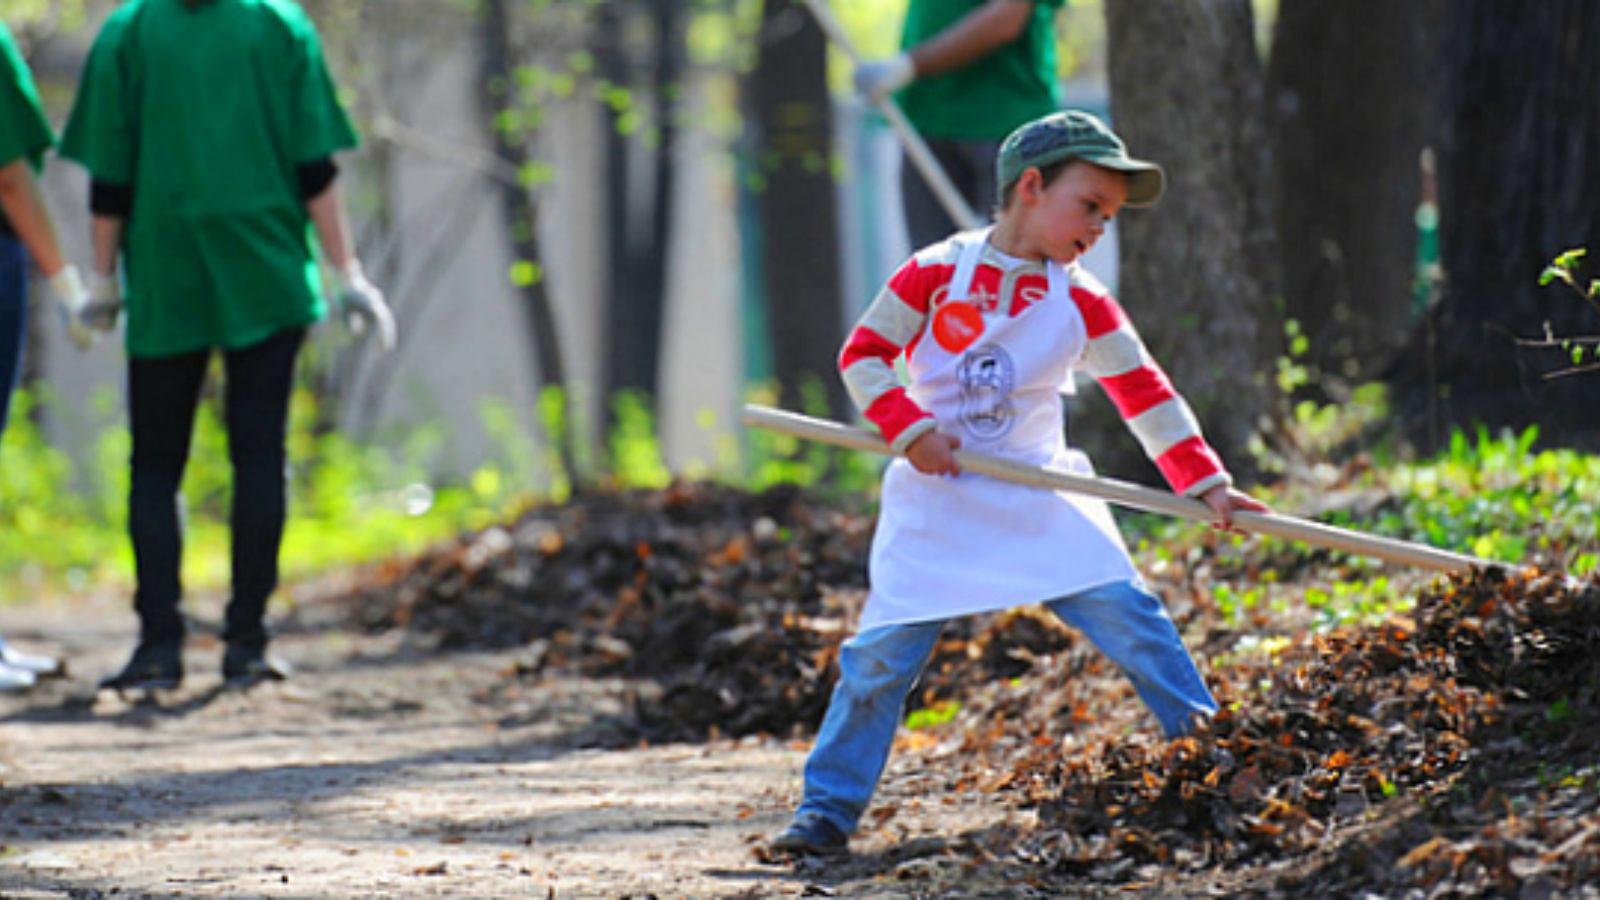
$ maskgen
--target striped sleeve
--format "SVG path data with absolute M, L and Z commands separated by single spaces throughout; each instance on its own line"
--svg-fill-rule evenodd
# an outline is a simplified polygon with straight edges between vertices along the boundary
M 899 452 L 936 425 L 932 416 L 908 396 L 895 370 L 895 361 L 913 346 L 924 328 L 933 296 L 950 278 L 950 266 L 921 254 L 905 263 L 881 290 L 847 338 L 838 359 L 842 379 L 854 403 L 871 423 L 877 426 L 891 448 Z
M 1083 363 L 1085 370 L 1098 381 L 1143 448 L 1175 492 L 1195 497 L 1218 485 L 1228 485 L 1233 482 L 1215 451 L 1205 440 L 1198 421 L 1165 372 L 1151 356 L 1123 310 L 1112 297 L 1074 285 L 1071 296 L 1084 317 L 1089 341 Z

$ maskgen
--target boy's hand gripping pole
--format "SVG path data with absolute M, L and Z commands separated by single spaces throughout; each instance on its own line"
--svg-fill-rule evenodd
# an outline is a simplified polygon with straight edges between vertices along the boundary
M 1476 568 L 1520 569 L 1509 564 L 1472 557 L 1416 543 L 1366 534 L 1280 514 L 1235 510 L 1232 522 L 1239 529 L 1376 559 L 1447 573 L 1466 575 Z M 965 450 L 954 451 L 963 470 L 1022 485 L 1083 494 L 1142 511 L 1211 522 L 1211 509 L 1202 501 L 1117 480 L 1080 475 L 1044 466 L 1035 466 Z M 757 405 L 746 405 L 741 420 L 751 426 L 856 450 L 896 456 L 878 436 L 866 430 Z
M 953 184 L 926 144 L 891 98 L 872 99 L 874 107 L 885 117 L 900 140 L 908 156 L 927 182 L 946 211 L 962 231 L 980 227 L 985 223 L 973 210 Z M 831 13 L 826 0 L 803 0 L 828 38 L 844 53 L 853 65 L 859 66 L 862 60 L 840 24 Z

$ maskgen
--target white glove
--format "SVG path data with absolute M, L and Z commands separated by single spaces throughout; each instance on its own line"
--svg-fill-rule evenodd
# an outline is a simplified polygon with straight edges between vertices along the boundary
M 909 54 L 903 53 L 887 60 L 861 63 L 854 72 L 854 83 L 858 91 L 875 103 L 887 99 L 890 94 L 912 83 L 917 77 L 915 66 Z
M 80 351 L 86 351 L 93 347 L 98 339 L 98 334 L 81 319 L 82 311 L 91 304 L 90 291 L 85 285 L 77 268 L 69 264 L 48 279 L 49 286 L 57 301 L 68 336 Z
M 98 332 L 110 332 L 116 328 L 123 306 L 120 282 L 116 275 L 106 276 L 92 271 L 90 276 L 89 285 L 90 302 L 78 313 L 78 318 L 88 327 Z
M 380 290 L 368 281 L 358 260 L 352 258 L 341 268 L 336 270 L 339 287 L 339 308 L 347 329 L 357 337 L 365 335 L 369 328 L 375 330 L 380 348 L 386 351 L 394 349 L 397 341 L 397 328 L 393 315 Z

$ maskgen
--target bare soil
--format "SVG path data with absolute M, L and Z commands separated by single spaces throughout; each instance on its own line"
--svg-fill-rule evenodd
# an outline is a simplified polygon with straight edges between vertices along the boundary
M 297 670 L 293 681 L 245 690 L 223 690 L 218 669 L 222 646 L 205 632 L 191 636 L 184 687 L 152 698 L 120 698 L 95 686 L 124 662 L 138 625 L 124 598 L 96 597 L 6 610 L 6 636 L 15 646 L 58 653 L 69 663 L 68 677 L 43 683 L 29 693 L 0 695 L 0 895 L 7 897 L 536 897 L 675 898 L 942 895 L 953 837 L 1002 828 L 1020 814 L 972 795 L 939 796 L 913 759 L 900 758 L 884 781 L 883 797 L 897 812 L 891 825 L 860 836 L 851 862 L 823 869 L 766 865 L 754 850 L 786 822 L 797 796 L 806 745 L 764 737 L 612 750 L 635 688 L 625 681 L 585 678 L 514 679 L 521 651 L 443 653 L 418 651 L 397 631 L 374 636 L 349 629 L 343 605 L 303 586 L 283 605 L 292 606 L 273 649 Z M 200 602 L 196 618 L 216 622 L 216 602 Z

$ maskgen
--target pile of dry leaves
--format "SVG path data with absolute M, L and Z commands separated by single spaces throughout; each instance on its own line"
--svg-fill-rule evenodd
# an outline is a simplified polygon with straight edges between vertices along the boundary
M 1230 873 L 1238 893 L 1301 888 L 1345 894 L 1423 891 L 1419 896 L 1566 896 L 1600 877 L 1600 622 L 1600 586 L 1553 575 L 1512 576 L 1490 571 L 1422 591 L 1408 621 L 1295 636 L 1268 653 L 1209 652 L 1223 627 L 1202 603 L 1180 616 L 1224 711 L 1193 737 L 1159 742 L 1129 686 L 1092 647 L 1048 616 L 1028 610 L 953 625 L 931 663 L 913 704 L 947 712 L 942 725 L 909 734 L 902 748 L 949 772 L 952 790 L 998 791 L 1038 811 L 1038 827 L 1013 849 L 1049 878 L 1127 886 L 1199 873 Z M 788 488 L 757 494 L 696 482 L 661 491 L 594 495 L 481 532 L 390 573 L 389 583 L 360 597 L 358 614 L 369 628 L 406 627 L 445 648 L 527 646 L 524 678 L 559 673 L 639 679 L 636 734 L 652 741 L 702 739 L 710 734 L 805 733 L 819 722 L 834 676 L 834 657 L 862 600 L 872 517 Z

